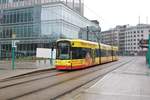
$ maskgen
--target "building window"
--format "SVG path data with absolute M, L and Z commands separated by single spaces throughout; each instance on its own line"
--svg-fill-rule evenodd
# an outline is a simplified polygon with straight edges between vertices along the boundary
M 143 33 L 141 36 L 143 37 Z
M 143 30 L 141 30 L 141 33 L 143 33 Z
M 133 32 L 136 33 L 136 31 Z

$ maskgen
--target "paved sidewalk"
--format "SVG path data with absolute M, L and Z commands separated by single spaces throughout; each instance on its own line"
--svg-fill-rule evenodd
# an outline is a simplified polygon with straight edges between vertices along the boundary
M 45 60 L 41 61 L 29 62 L 16 62 L 16 66 L 15 70 L 12 70 L 11 65 L 11 61 L 0 61 L 0 80 L 16 76 L 25 74 L 38 71 L 42 70 L 53 69 L 54 67 L 54 65 L 51 65 L 49 61 L 44 61 Z
M 33 72 L 42 71 L 43 70 L 54 69 L 54 67 L 43 67 L 45 68 L 40 67 L 42 68 L 32 69 L 23 69 L 9 70 L 0 70 L 0 80 L 1 80 L 12 77 L 20 75 L 27 74 Z
M 96 84 L 84 91 L 73 99 L 74 100 L 150 100 L 150 70 L 145 63 L 145 57 L 136 57 L 133 61 L 126 65 L 112 72 L 107 75 L 102 79 L 96 83 Z
M 51 66 L 50 60 L 33 60 L 31 61 L 16 61 L 15 63 L 16 69 L 35 69 L 41 67 L 47 67 Z M 11 70 L 12 68 L 12 62 L 10 61 L 0 61 L 0 70 Z M 54 62 L 53 60 L 53 66 L 54 64 L 55 60 Z

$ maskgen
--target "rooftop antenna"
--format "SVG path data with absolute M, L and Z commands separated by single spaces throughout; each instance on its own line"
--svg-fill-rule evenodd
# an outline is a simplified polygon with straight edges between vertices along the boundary
M 140 15 L 138 19 L 139 21 L 139 26 L 140 24 Z
M 146 18 L 146 24 L 148 24 L 148 15 Z

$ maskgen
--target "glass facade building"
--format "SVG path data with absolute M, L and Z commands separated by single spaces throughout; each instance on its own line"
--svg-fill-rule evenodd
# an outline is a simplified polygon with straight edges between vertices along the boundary
M 84 5 L 83 0 L 0 0 L 0 9 L 5 9 L 9 8 L 7 9 L 12 8 L 25 7 L 29 6 L 40 5 L 49 3 L 53 3 L 60 2 L 66 5 L 78 13 L 82 15 L 83 15 L 84 7 Z
M 61 2 L 47 3 L 41 3 L 35 6 L 35 2 L 40 0 L 34 0 L 34 5 L 19 7 L 20 6 L 15 7 L 11 7 L 7 6 L 6 8 L 4 7 L 0 11 L 0 52 L 3 57 L 6 54 L 1 52 L 4 51 L 11 51 L 11 43 L 13 39 L 18 40 L 20 41 L 17 44 L 17 51 L 23 53 L 27 55 L 35 55 L 36 48 L 39 47 L 50 47 L 52 42 L 55 41 L 60 38 L 79 38 L 86 39 L 87 35 L 87 31 L 86 26 L 93 27 L 95 29 L 99 28 L 99 25 L 90 21 L 83 16 L 78 12 L 79 10 L 80 12 L 79 7 L 77 12 L 73 9 L 71 8 L 79 3 L 83 0 L 78 0 L 78 2 L 74 2 L 77 0 L 67 0 L 63 2 L 68 2 L 65 4 Z M 13 3 L 28 1 L 31 1 L 29 0 L 0 0 L 1 5 L 0 6 Z M 89 40 L 91 40 L 95 41 L 95 37 L 94 34 L 90 34 L 89 35 Z M 46 2 L 49 1 L 57 1 L 55 0 L 42 0 Z M 15 34 L 15 38 L 13 38 L 14 33 Z M 88 30 L 89 32 L 90 33 L 90 27 Z M 61 0 L 56 0 L 59 1 L 63 1 Z M 72 3 L 70 2 L 73 1 Z

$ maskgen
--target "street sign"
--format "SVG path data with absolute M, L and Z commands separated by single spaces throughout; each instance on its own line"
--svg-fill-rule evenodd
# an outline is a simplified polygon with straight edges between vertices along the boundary
M 142 39 L 138 42 L 141 44 L 148 44 L 148 40 L 146 39 Z
M 142 48 L 148 48 L 148 40 L 146 39 L 141 39 L 139 42 L 139 46 Z
M 12 40 L 12 47 L 16 47 L 15 48 L 17 47 L 16 43 L 21 41 L 17 40 Z
M 13 40 L 12 43 L 12 47 L 16 47 L 15 48 L 17 47 L 15 42 Z

